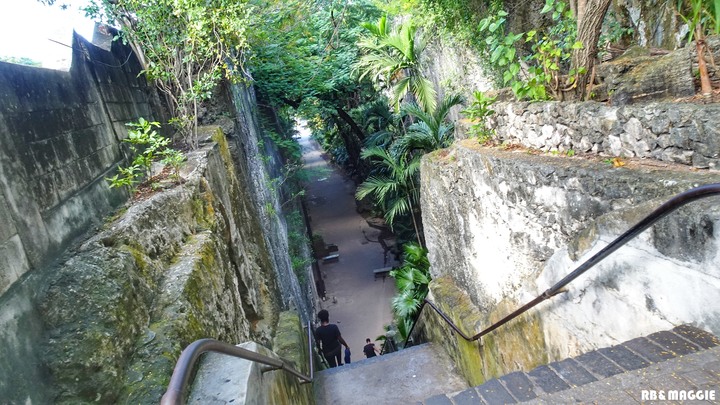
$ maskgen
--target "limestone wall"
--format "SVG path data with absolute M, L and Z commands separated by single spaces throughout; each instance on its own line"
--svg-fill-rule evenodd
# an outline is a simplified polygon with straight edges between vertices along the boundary
M 690 165 L 697 168 L 720 169 L 720 104 L 660 103 L 615 107 L 593 102 L 584 103 L 544 102 L 540 103 L 498 103 L 493 106 L 496 113 L 490 123 L 500 142 L 517 143 L 526 147 L 566 154 L 570 151 L 577 153 L 591 153 L 609 157 L 628 157 L 651 158 L 656 160 Z M 457 137 L 464 138 L 468 135 L 462 129 Z
M 303 323 L 315 318 L 318 299 L 313 282 L 306 283 L 305 288 L 300 284 L 293 270 L 287 239 L 288 227 L 283 213 L 303 209 L 298 203 L 288 204 L 293 201 L 283 201 L 283 191 L 273 183 L 274 179 L 281 178 L 283 163 L 279 152 L 270 138 L 265 135 L 259 124 L 258 110 L 254 90 L 242 85 L 236 85 L 231 88 L 231 95 L 238 122 L 237 136 L 232 138 L 229 143 L 237 167 L 248 180 L 249 196 L 253 202 L 258 213 L 258 220 L 262 230 L 261 235 L 264 239 L 269 252 L 269 260 L 273 263 L 281 291 L 280 299 L 285 307 L 297 309 Z M 310 278 L 313 271 L 309 266 L 306 270 Z
M 664 164 L 648 165 L 642 160 L 629 160 L 627 165 L 618 169 L 598 159 L 529 152 L 525 149 L 484 148 L 474 140 L 463 140 L 446 150 L 427 155 L 422 161 L 422 210 L 433 278 L 444 281 L 431 284 L 432 296 L 452 312 L 457 323 L 475 319 L 465 326 L 472 335 L 544 291 L 671 196 L 700 184 L 720 182 L 720 173 Z M 715 299 L 720 293 L 720 233 L 720 198 L 715 198 L 680 211 L 668 217 L 569 286 L 571 291 L 543 304 L 523 318 L 492 333 L 478 350 L 464 350 L 477 356 L 478 365 L 466 378 L 477 382 L 477 375 L 487 378 L 518 369 L 528 370 L 543 360 L 523 350 L 546 352 L 549 360 L 556 360 L 688 322 L 720 334 L 720 320 Z M 458 358 L 460 342 L 447 345 Z M 465 305 L 454 305 L 463 294 Z M 441 336 L 437 331 L 426 334 Z
M 256 109 L 251 89 L 235 89 L 241 96 L 223 106 L 227 143 L 204 147 L 190 156 L 183 187 L 172 189 L 102 222 L 103 218 L 127 200 L 126 191 L 109 189 L 105 180 L 126 157 L 121 141 L 128 135 L 124 124 L 140 117 L 165 121 L 153 107 L 154 92 L 137 76 L 140 68 L 122 47 L 109 53 L 76 37 L 74 60 L 70 73 L 0 63 L 0 311 L 0 397 L 11 403 L 55 403 L 102 402 L 153 403 L 160 398 L 179 351 L 194 339 L 208 336 L 235 343 L 251 339 L 270 346 L 280 308 L 296 308 L 304 321 L 314 312 L 308 290 L 302 290 L 289 261 L 281 200 L 267 189 L 274 160 L 265 165 L 257 146 L 262 133 L 257 124 Z M 102 232 L 78 248 L 81 238 L 93 231 Z
M 157 403 L 167 386 L 175 361 L 184 347 L 195 340 L 210 337 L 227 342 L 255 341 L 270 346 L 280 310 L 277 282 L 252 202 L 247 193 L 245 179 L 238 178 L 223 134 L 217 131 L 212 141 L 190 154 L 182 174 L 185 184 L 163 191 L 133 205 L 80 247 L 78 253 L 57 269 L 43 278 L 39 296 L 38 312 L 50 338 L 43 342 L 43 361 L 47 365 L 55 403 L 101 402 L 106 403 Z
M 423 72 L 428 79 L 432 81 L 434 88 L 440 92 L 438 96 L 440 100 L 447 94 L 460 94 L 466 98 L 466 106 L 472 102 L 474 91 L 486 91 L 493 87 L 492 78 L 484 70 L 483 66 L 484 62 L 481 54 L 440 36 L 433 36 L 420 57 Z M 455 121 L 462 118 L 460 112 L 464 107 L 458 106 L 451 109 L 449 120 Z
M 152 107 L 153 94 L 142 79 L 137 78 L 139 67 L 127 49 L 114 42 L 112 53 L 96 47 L 76 36 L 74 40 L 72 69 L 67 72 L 0 63 L 0 192 L 0 358 L 0 397 L 12 403 L 52 403 L 49 383 L 50 371 L 45 365 L 42 342 L 47 330 L 38 312 L 36 297 L 41 286 L 36 279 L 80 236 L 126 200 L 127 193 L 109 189 L 105 179 L 125 157 L 119 142 L 128 135 L 124 123 L 142 116 L 149 119 L 157 116 Z
M 140 69 L 133 57 L 128 57 L 129 50 L 116 43 L 113 52 L 107 52 L 76 36 L 74 41 L 72 69 L 68 72 L 29 67 L 0 62 L 0 194 L 0 295 L 6 291 L 28 271 L 37 269 L 50 262 L 76 238 L 127 197 L 123 192 L 109 189 L 104 179 L 124 157 L 119 142 L 128 135 L 124 124 L 141 116 L 151 120 L 155 115 L 151 106 L 152 92 L 143 80 L 137 77 Z

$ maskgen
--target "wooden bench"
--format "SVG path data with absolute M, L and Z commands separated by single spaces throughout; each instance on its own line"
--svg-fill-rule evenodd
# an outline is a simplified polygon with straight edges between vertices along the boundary
M 375 280 L 376 279 L 382 277 L 384 282 L 386 276 L 388 276 L 390 271 L 393 270 L 393 267 L 383 267 L 385 268 L 381 268 L 375 269 L 373 271 Z
M 322 259 L 323 264 L 330 263 L 338 262 L 339 260 L 339 254 L 332 254 L 324 257 Z

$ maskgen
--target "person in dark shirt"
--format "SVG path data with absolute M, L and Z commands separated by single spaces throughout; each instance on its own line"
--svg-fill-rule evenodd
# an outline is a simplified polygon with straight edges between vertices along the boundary
M 364 353 L 365 354 L 367 358 L 375 357 L 378 353 L 378 350 L 368 337 L 367 339 L 366 337 L 366 344 L 363 349 Z
M 349 355 L 349 347 L 343 338 L 337 325 L 329 323 L 329 312 L 326 310 L 322 310 L 318 313 L 318 317 L 322 325 L 316 329 L 315 333 L 316 343 L 326 359 L 330 367 L 335 367 L 342 364 L 342 346 L 345 346 Z

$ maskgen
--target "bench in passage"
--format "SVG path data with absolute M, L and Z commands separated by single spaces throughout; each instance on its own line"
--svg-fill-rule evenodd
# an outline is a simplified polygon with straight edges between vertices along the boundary
M 339 257 L 340 255 L 336 253 L 337 254 L 334 254 L 328 255 L 322 258 L 323 264 L 328 263 L 332 263 L 337 262 L 339 261 Z
M 390 271 L 393 270 L 393 267 L 383 267 L 385 268 L 381 268 L 375 269 L 373 271 L 375 280 L 376 279 L 382 277 L 384 281 L 386 276 L 388 276 Z

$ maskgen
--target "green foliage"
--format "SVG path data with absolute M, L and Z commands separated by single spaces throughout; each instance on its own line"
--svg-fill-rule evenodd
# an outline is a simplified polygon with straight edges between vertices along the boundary
M 487 128 L 486 121 L 488 117 L 495 113 L 495 111 L 491 109 L 492 104 L 496 101 L 496 97 L 490 97 L 480 91 L 476 91 L 473 93 L 474 99 L 471 105 L 462 112 L 472 123 L 469 129 L 469 133 L 477 137 L 480 143 L 486 143 L 493 137 L 494 131 Z
M 360 57 L 356 44 L 362 32 L 361 21 L 378 18 L 380 11 L 367 1 L 326 3 L 291 0 L 264 0 L 253 4 L 254 17 L 249 39 L 252 45 L 252 56 L 249 62 L 260 102 L 277 110 L 288 110 L 307 121 L 313 135 L 339 164 L 347 163 L 359 169 L 359 151 L 364 134 L 358 133 L 347 118 L 347 112 L 374 100 L 377 94 L 369 80 L 359 80 L 352 68 Z M 354 115 L 349 115 L 353 120 L 358 118 Z
M 175 149 L 169 148 L 165 148 L 161 154 L 162 158 L 161 163 L 171 168 L 172 172 L 171 176 L 177 181 L 180 179 L 179 172 L 185 160 L 185 155 L 181 152 Z
M 27 57 L 4 56 L 0 56 L 0 61 L 5 62 L 23 65 L 37 67 L 42 67 L 42 63 Z
M 110 183 L 110 188 L 125 187 L 134 190 L 137 183 L 144 177 L 152 177 L 152 164 L 159 160 L 173 169 L 173 177 L 179 181 L 179 171 L 185 158 L 183 153 L 169 147 L 170 140 L 158 134 L 155 129 L 160 127 L 159 122 L 150 122 L 141 117 L 137 122 L 125 124 L 132 129 L 128 131 L 128 137 L 122 141 L 130 144 L 130 150 L 135 156 L 131 165 L 127 167 L 119 167 L 117 175 L 105 179 Z
M 128 137 L 122 141 L 129 143 L 132 151 L 136 156 L 132 164 L 143 168 L 145 175 L 151 176 L 152 163 L 163 153 L 170 141 L 168 138 L 160 136 L 154 128 L 160 128 L 159 122 L 150 122 L 141 117 L 137 122 L 129 123 L 125 125 L 134 129 L 128 130 Z
M 307 268 L 313 262 L 307 253 L 311 251 L 310 245 L 311 241 L 307 236 L 304 220 L 300 211 L 294 211 L 285 216 L 288 228 L 288 234 L 287 232 L 289 253 L 293 270 L 301 283 L 306 283 L 308 278 L 307 275 Z
M 403 246 L 403 264 L 397 269 L 390 272 L 390 276 L 395 279 L 396 286 L 398 293 L 392 300 L 391 304 L 394 312 L 399 333 L 404 341 L 413 322 L 417 316 L 420 306 L 428 293 L 428 285 L 431 280 L 430 271 L 430 266 L 427 256 L 427 250 L 422 247 L 418 244 L 410 242 Z
M 675 7 L 680 17 L 688 26 L 689 30 L 687 34 L 687 41 L 692 41 L 694 38 L 697 25 L 701 27 L 703 34 L 720 34 L 720 0 L 677 0 Z
M 401 153 L 407 152 L 415 150 L 420 150 L 426 153 L 449 146 L 454 140 L 454 132 L 455 126 L 453 122 L 448 122 L 447 117 L 451 108 L 464 102 L 462 95 L 448 95 L 439 103 L 437 108 L 431 112 L 427 112 L 414 103 L 403 106 L 403 111 L 417 120 L 408 127 L 405 135 L 398 139 L 393 146 Z
M 99 21 L 104 21 L 122 28 L 120 38 L 132 46 L 148 78 L 154 80 L 172 104 L 174 117 L 171 121 L 193 146 L 197 146 L 196 132 L 198 104 L 208 99 L 217 83 L 224 77 L 234 81 L 240 78 L 236 71 L 242 66 L 243 54 L 247 47 L 245 35 L 249 17 L 247 3 L 233 0 L 91 0 L 85 10 L 87 15 Z
M 416 27 L 411 23 L 404 23 L 393 31 L 388 24 L 386 16 L 382 16 L 375 24 L 365 22 L 362 25 L 369 33 L 358 42 L 358 46 L 364 53 L 355 66 L 360 72 L 360 80 L 367 75 L 382 88 L 388 88 L 392 94 L 391 102 L 397 110 L 401 101 L 409 91 L 417 100 L 424 110 L 429 112 L 433 111 L 436 105 L 436 93 L 431 82 L 422 75 L 419 60 L 419 56 L 425 48 L 425 42 L 416 39 Z
M 395 155 L 379 147 L 374 147 L 363 150 L 362 157 L 371 161 L 377 171 L 366 179 L 356 190 L 356 199 L 362 199 L 368 196 L 373 196 L 375 200 L 383 209 L 385 219 L 392 228 L 397 217 L 403 215 L 414 215 L 413 210 L 419 205 L 419 195 L 418 180 L 420 160 L 419 156 L 411 157 L 407 154 Z
M 631 27 L 626 27 L 621 24 L 614 13 L 611 11 L 606 14 L 603 24 L 604 30 L 601 34 L 599 40 L 599 48 L 601 49 L 610 44 L 622 43 L 625 38 L 633 37 L 635 30 Z M 599 53 L 600 58 L 603 51 L 602 50 Z
M 585 72 L 570 70 L 570 58 L 573 50 L 582 47 L 582 43 L 576 40 L 576 26 L 569 9 L 563 1 L 547 0 L 541 13 L 552 13 L 553 25 L 546 31 L 537 31 L 533 30 L 523 34 L 505 33 L 505 27 L 507 12 L 500 10 L 482 19 L 479 26 L 480 33 L 485 36 L 485 44 L 490 57 L 489 62 L 502 72 L 502 81 L 504 85 L 509 85 L 519 99 L 546 100 L 552 97 L 561 98 L 566 85 L 574 85 L 577 75 Z M 516 52 L 522 41 L 531 45 L 531 53 L 522 60 Z M 527 70 L 523 71 L 521 61 L 527 65 Z M 569 76 L 567 80 L 562 79 L 565 75 Z
M 451 37 L 455 40 L 466 44 L 475 49 L 483 49 L 476 31 L 481 16 L 487 15 L 492 6 L 499 1 L 483 0 L 420 0 L 411 3 L 406 9 L 404 14 L 411 14 L 414 21 L 424 26 L 431 27 L 442 35 Z M 402 4 L 408 1 L 403 0 Z

